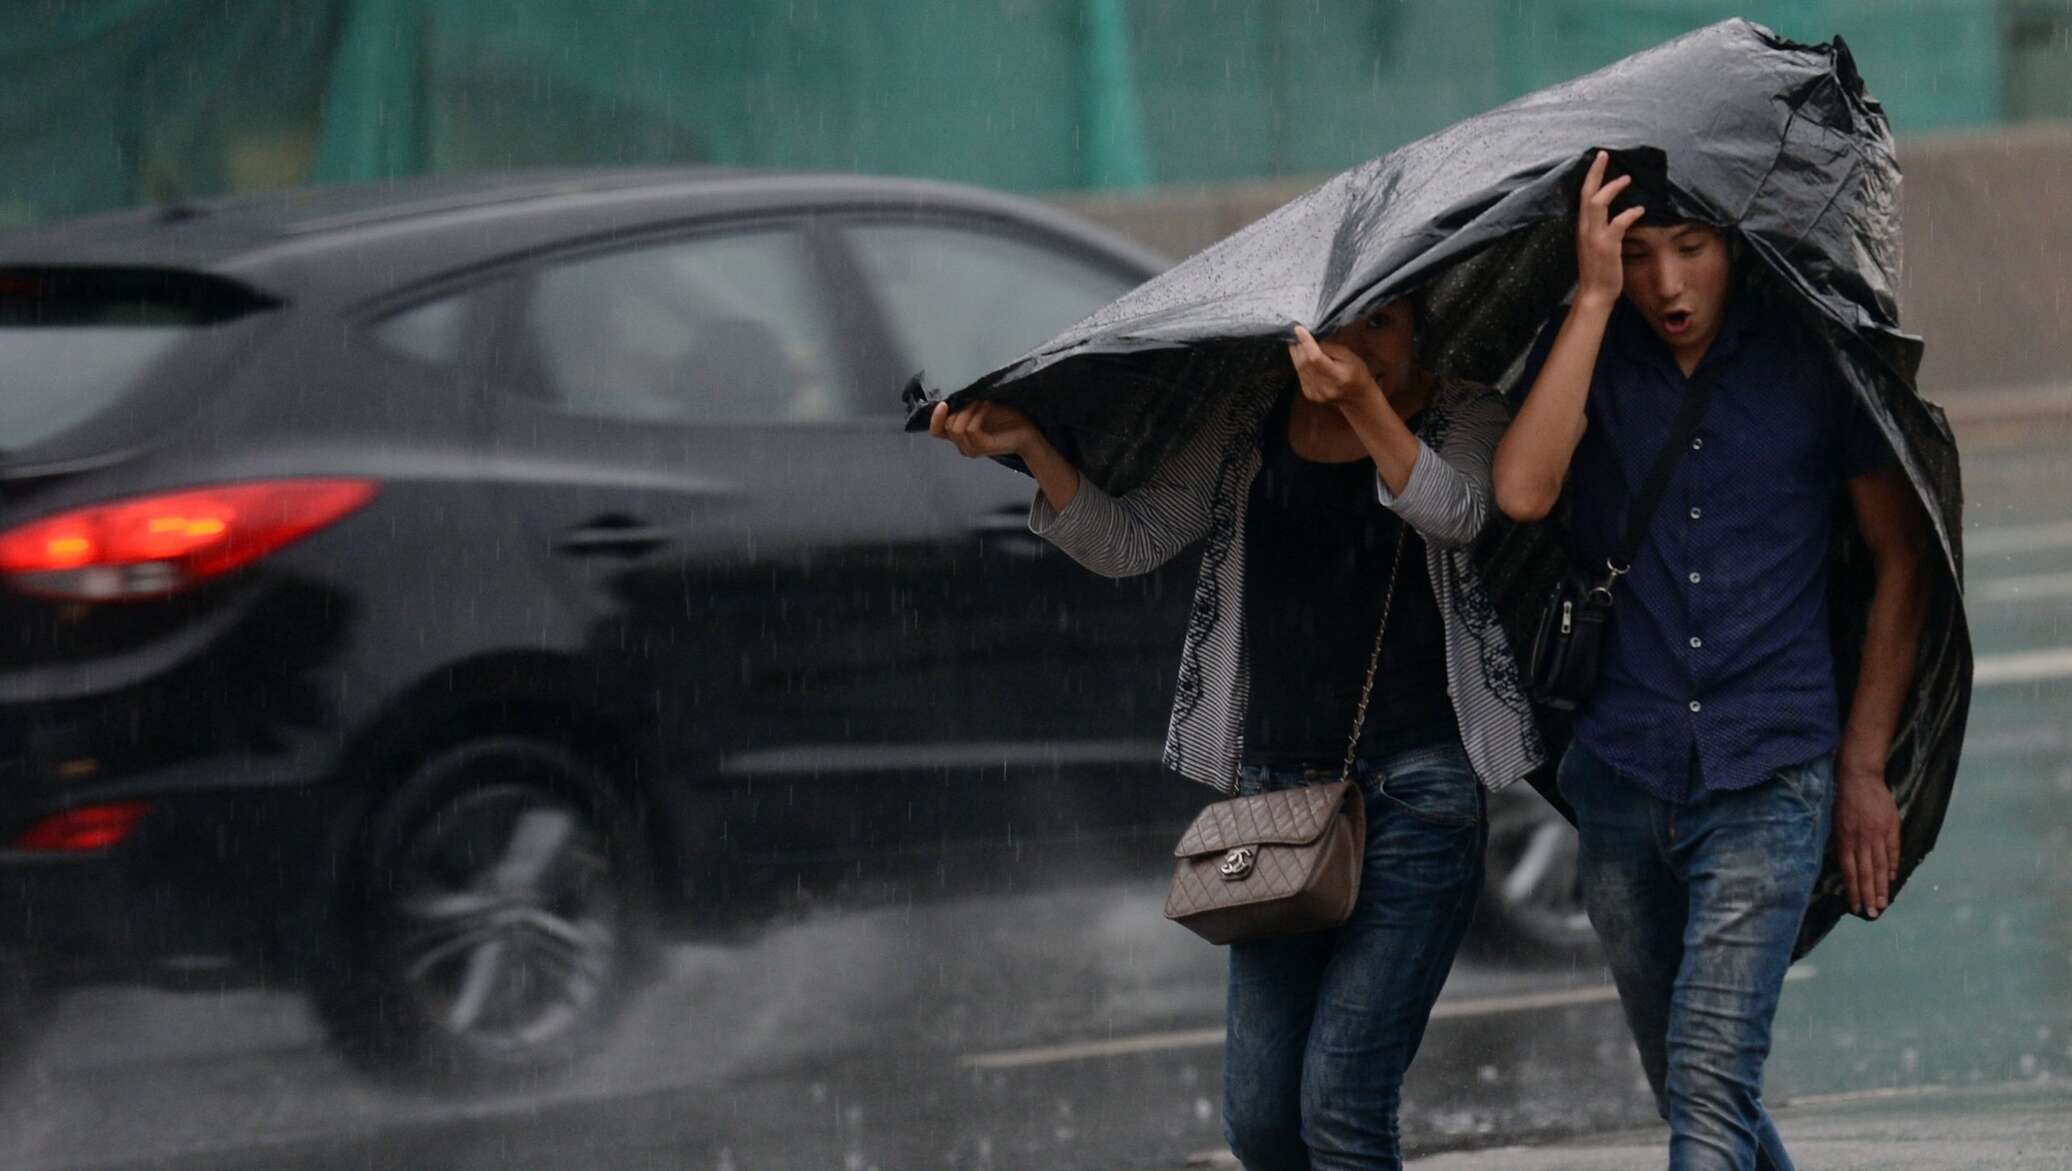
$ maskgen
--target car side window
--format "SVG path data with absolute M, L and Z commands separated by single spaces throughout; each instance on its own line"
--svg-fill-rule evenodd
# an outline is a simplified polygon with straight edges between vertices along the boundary
M 475 297 L 469 292 L 444 297 L 421 303 L 388 316 L 375 323 L 371 331 L 374 339 L 386 348 L 433 365 L 448 366 L 458 361 L 465 341 L 464 332 Z
M 1024 240 L 950 225 L 858 224 L 847 229 L 867 278 L 877 290 L 907 358 L 926 370 L 930 385 L 957 388 L 1019 357 L 1122 294 L 1137 282 L 1128 276 Z
M 637 421 L 752 423 L 818 421 L 853 416 L 855 397 L 840 355 L 838 340 L 806 240 L 793 230 L 769 229 L 672 241 L 552 265 L 537 274 L 524 313 L 548 400 L 573 413 Z

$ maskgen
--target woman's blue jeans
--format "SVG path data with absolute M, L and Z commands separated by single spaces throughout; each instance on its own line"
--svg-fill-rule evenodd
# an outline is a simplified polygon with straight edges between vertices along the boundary
M 1329 931 L 1230 947 L 1224 1130 L 1229 1146 L 1249 1171 L 1401 1168 L 1398 1121 L 1401 1085 L 1473 911 L 1482 883 L 1486 824 L 1482 791 L 1463 749 L 1457 743 L 1416 750 L 1356 766 L 1367 813 L 1366 849 L 1356 907 L 1346 923 Z M 1247 767 L 1240 774 L 1241 795 L 1337 779 L 1338 771 Z
M 1558 784 L 1578 815 L 1583 893 L 1661 1114 L 1671 1127 L 1670 1171 L 1791 1171 L 1792 1165 L 1761 1099 L 1762 1077 L 1780 992 L 1828 839 L 1834 781 L 1831 755 L 1786 769 L 1748 789 L 1711 793 L 1685 804 L 1666 803 L 1620 777 L 1580 746 L 1572 746 L 1561 763 Z

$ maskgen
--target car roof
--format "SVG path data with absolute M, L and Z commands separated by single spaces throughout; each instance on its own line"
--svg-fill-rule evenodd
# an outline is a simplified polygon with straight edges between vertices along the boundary
M 894 215 L 954 215 L 1013 223 L 1040 231 L 1148 275 L 1164 261 L 1141 247 L 1034 201 L 952 184 L 901 178 L 699 167 L 504 172 L 404 179 L 389 182 L 301 188 L 134 209 L 59 222 L 0 235 L 0 265 L 112 265 L 206 271 L 239 278 L 261 291 L 293 301 L 306 294 L 355 300 L 586 238 L 635 235 L 701 219 L 854 210 Z

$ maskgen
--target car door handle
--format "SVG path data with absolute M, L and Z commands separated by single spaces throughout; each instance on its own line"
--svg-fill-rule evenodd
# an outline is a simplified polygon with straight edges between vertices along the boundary
M 614 514 L 599 517 L 564 532 L 557 541 L 557 548 L 562 552 L 581 556 L 600 555 L 634 556 L 654 551 L 671 543 L 673 535 L 668 529 L 647 525 L 635 517 Z

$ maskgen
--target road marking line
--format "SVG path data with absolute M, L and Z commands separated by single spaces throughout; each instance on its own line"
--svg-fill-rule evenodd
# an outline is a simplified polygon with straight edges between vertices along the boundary
M 1975 688 L 2047 681 L 2072 677 L 2072 647 L 2054 647 L 2033 651 L 1984 656 L 1976 660 L 1973 679 Z
M 968 1055 L 959 1058 L 958 1066 L 976 1069 L 1009 1069 L 1151 1052 L 1221 1046 L 1227 1037 L 1224 1027 L 1142 1034 L 1099 1041 L 1080 1042 Z
M 1132 1035 L 1114 1038 L 967 1055 L 957 1060 L 960 1067 L 993 1070 L 1021 1068 L 1145 1053 L 1222 1046 L 1227 1038 L 1223 1026 Z M 1464 1019 L 1617 1001 L 1617 988 L 1607 984 L 1534 993 L 1440 1001 L 1431 1014 L 1433 1020 Z M 1786 981 L 1804 980 L 1816 975 L 1815 967 L 1801 963 L 1787 970 Z
M 1783 1098 L 1778 1104 L 1782 1108 L 1930 1097 L 1985 1097 L 2044 1089 L 2064 1092 L 2063 1085 L 2040 1075 L 2035 1078 L 1965 1085 L 1931 1083 L 1914 1086 L 1876 1088 Z
M 1162 759 L 1163 741 L 1115 739 L 1078 741 L 971 741 L 932 743 L 911 742 L 888 745 L 802 744 L 747 751 L 723 758 L 718 769 L 723 774 L 774 774 L 815 775 L 829 773 L 946 768 L 985 768 L 1101 764 L 1154 765 Z
M 1964 544 L 1967 558 L 2072 548 L 2072 522 L 2056 522 L 2035 525 L 1986 528 L 1965 533 Z
M 1943 1084 L 1925 1084 L 1911 1087 L 1887 1087 L 1809 1095 L 1786 1098 L 1777 1105 L 1784 1107 L 1803 1107 L 1914 1098 L 1925 1096 L 1943 1096 L 1954 1088 Z
M 2009 603 L 2072 597 L 2072 573 L 2054 573 L 1998 578 L 1974 583 L 1967 591 L 1969 600 L 1988 602 Z
M 2052 753 L 2065 751 L 2072 746 L 2063 730 L 2052 728 L 2021 727 L 1976 734 L 1968 734 L 1964 746 L 1964 756 L 1971 759 Z

